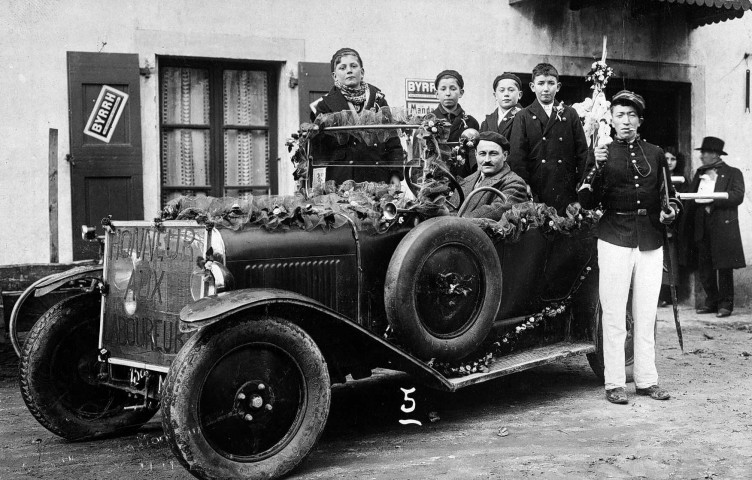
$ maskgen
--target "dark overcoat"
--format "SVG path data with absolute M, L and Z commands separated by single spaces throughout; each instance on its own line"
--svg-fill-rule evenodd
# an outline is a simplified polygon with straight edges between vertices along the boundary
M 554 207 L 559 214 L 563 214 L 567 206 L 577 200 L 576 188 L 584 170 L 588 151 L 587 140 L 578 114 L 572 107 L 566 106 L 558 114 L 556 105 L 549 119 L 540 103 L 535 101 L 515 115 L 511 132 L 509 161 L 511 169 L 523 178 L 530 186 L 535 199 Z
M 496 132 L 502 135 L 509 140 L 511 133 L 514 116 L 522 110 L 522 107 L 518 105 L 510 109 L 499 122 L 499 112 L 497 107 L 491 114 L 486 115 L 486 119 L 482 122 L 480 130 L 481 132 L 490 131 Z
M 687 203 L 687 218 L 685 231 L 681 235 L 696 242 L 709 240 L 713 269 L 731 269 L 742 268 L 746 266 L 740 231 L 738 215 L 738 206 L 742 203 L 745 193 L 744 179 L 741 171 L 722 162 L 717 169 L 717 176 L 714 192 L 728 192 L 728 199 L 715 200 L 708 204 L 699 204 L 692 201 Z M 700 175 L 706 170 L 701 167 L 696 172 L 688 192 L 694 193 L 698 191 L 700 180 Z M 706 206 L 710 209 L 709 228 L 705 228 L 703 220 L 703 211 Z
M 335 161 L 341 164 L 365 162 L 372 164 L 381 161 L 388 160 L 402 162 L 404 157 L 401 142 L 395 137 L 373 145 L 367 145 L 351 135 L 345 144 L 340 144 L 336 138 L 326 135 L 320 135 L 314 138 L 312 152 L 315 159 L 326 161 Z M 368 167 L 328 166 L 326 173 L 326 180 L 335 180 L 338 185 L 350 178 L 356 182 L 369 181 L 378 181 L 389 182 L 390 168 Z M 311 104 L 311 118 L 312 122 L 320 114 L 332 113 L 350 109 L 348 102 L 339 89 L 333 86 L 329 93 Z M 388 105 L 384 96 L 378 88 L 369 84 L 369 94 L 364 109 L 379 109 Z
M 506 195 L 506 200 L 491 192 L 480 193 L 468 200 L 468 206 L 464 216 L 474 218 L 488 218 L 499 221 L 504 212 L 510 209 L 513 204 L 527 201 L 527 186 L 521 178 L 512 171 L 506 162 L 499 172 L 478 182 L 481 173 L 480 169 L 462 180 L 460 184 L 466 198 L 476 188 L 483 186 L 488 186 L 499 190 Z

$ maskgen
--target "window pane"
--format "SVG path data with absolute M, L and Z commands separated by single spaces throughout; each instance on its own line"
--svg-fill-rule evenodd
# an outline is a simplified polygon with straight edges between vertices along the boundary
M 225 184 L 231 186 L 249 185 L 260 186 L 269 184 L 268 167 L 267 169 L 269 151 L 268 132 L 264 131 L 249 131 L 227 130 L 224 138 L 225 144 L 224 148 L 225 162 Z
M 209 123 L 210 107 L 209 75 L 208 70 L 203 69 L 164 67 L 161 89 L 162 103 L 162 124 L 192 124 L 205 125 Z
M 224 81 L 224 119 L 225 125 L 245 125 L 268 126 L 267 77 L 267 73 L 263 71 L 233 70 L 225 70 L 223 75 Z
M 178 129 L 162 133 L 161 149 L 162 155 L 162 180 L 164 185 L 174 186 L 179 185 L 198 185 L 202 186 L 210 184 L 209 173 L 210 145 L 209 130 Z

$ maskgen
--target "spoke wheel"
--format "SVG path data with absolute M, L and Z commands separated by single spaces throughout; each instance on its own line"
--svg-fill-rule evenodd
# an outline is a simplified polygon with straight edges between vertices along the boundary
M 140 400 L 129 399 L 125 392 L 98 384 L 99 363 L 97 359 L 97 345 L 99 326 L 100 298 L 94 294 L 83 294 L 62 301 L 43 315 L 31 330 L 23 347 L 20 364 L 20 384 L 22 396 L 30 411 L 41 424 L 53 433 L 70 440 L 79 440 L 118 433 L 128 433 L 150 419 L 157 409 L 124 410 L 131 404 L 140 404 Z
M 295 324 L 279 318 L 265 318 L 213 325 L 193 336 L 181 350 L 173 363 L 164 386 L 163 401 L 163 425 L 173 451 L 181 462 L 191 473 L 200 478 L 269 478 L 285 474 L 297 466 L 311 450 L 322 432 L 328 416 L 330 401 L 330 381 L 323 355 L 308 334 Z

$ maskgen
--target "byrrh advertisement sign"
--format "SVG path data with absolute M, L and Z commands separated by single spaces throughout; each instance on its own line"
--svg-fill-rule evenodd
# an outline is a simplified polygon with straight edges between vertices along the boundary
M 115 129 L 122 113 L 129 95 L 110 86 L 104 85 L 101 90 L 90 116 L 84 129 L 84 134 L 88 135 L 103 141 L 109 143 Z
M 438 103 L 436 95 L 436 91 L 433 79 L 405 79 L 406 96 L 406 107 L 410 115 L 424 115 L 429 113 L 437 107 Z

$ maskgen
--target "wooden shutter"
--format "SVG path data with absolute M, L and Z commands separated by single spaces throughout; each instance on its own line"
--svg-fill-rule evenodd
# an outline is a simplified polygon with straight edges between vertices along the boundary
M 299 62 L 299 98 L 300 122 L 309 122 L 311 113 L 310 104 L 324 95 L 331 89 L 333 82 L 329 63 L 321 63 Z
M 98 245 L 81 240 L 81 225 L 97 226 L 97 233 L 102 235 L 101 219 L 109 214 L 120 220 L 143 219 L 143 178 L 140 111 L 140 80 L 137 54 L 94 53 L 88 52 L 68 52 L 69 122 L 70 126 L 71 184 L 73 251 L 74 260 L 97 258 Z M 103 85 L 108 85 L 130 95 L 109 144 L 84 134 L 83 130 Z

